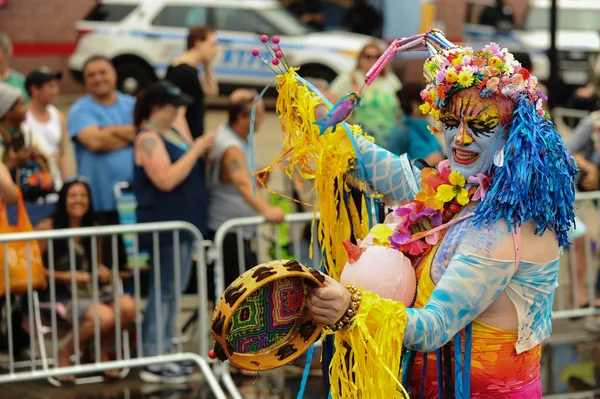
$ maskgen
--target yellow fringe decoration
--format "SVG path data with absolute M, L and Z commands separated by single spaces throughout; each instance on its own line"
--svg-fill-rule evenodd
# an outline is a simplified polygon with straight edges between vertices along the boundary
M 332 133 L 330 128 L 325 134 L 319 135 L 319 127 L 314 124 L 319 106 L 322 111 L 328 109 L 323 100 L 296 79 L 296 68 L 292 68 L 276 78 L 279 94 L 276 107 L 284 137 L 283 148 L 271 165 L 257 172 L 256 177 L 277 167 L 285 172 L 287 176 L 301 186 L 304 180 L 314 180 L 314 188 L 317 200 L 314 212 L 320 211 L 320 219 L 317 231 L 317 238 L 324 256 L 327 274 L 339 281 L 347 256 L 343 241 L 349 239 L 353 230 L 357 239 L 363 239 L 369 232 L 368 218 L 369 212 L 364 194 L 360 206 L 362 219 L 353 200 L 345 204 L 344 197 L 350 190 L 348 184 L 356 158 L 356 154 L 345 129 L 340 126 Z M 401 384 L 400 357 L 407 314 L 403 304 L 382 298 L 369 292 L 364 292 L 358 313 L 349 329 L 335 333 L 335 353 L 330 368 L 332 395 L 333 399 L 362 398 L 366 399 L 379 398 L 409 398 Z M 373 140 L 364 134 L 359 126 L 350 125 L 351 133 Z M 352 182 L 365 192 L 371 189 L 361 182 Z M 259 179 L 259 183 L 272 193 L 263 180 Z
M 384 299 L 375 294 L 364 291 L 359 310 L 353 321 L 352 326 L 346 330 L 339 331 L 334 334 L 335 353 L 332 359 L 330 367 L 331 391 L 333 399 L 361 398 L 366 399 L 376 398 L 397 399 L 410 398 L 401 383 L 402 378 L 400 356 L 402 348 L 404 332 L 408 317 L 404 305 L 400 302 Z
M 345 177 L 353 168 L 356 154 L 345 129 L 340 126 L 332 133 L 330 128 L 324 135 L 319 135 L 319 127 L 315 124 L 317 107 L 327 111 L 327 106 L 322 99 L 297 80 L 296 68 L 292 68 L 284 74 L 279 75 L 275 78 L 279 92 L 276 108 L 281 124 L 284 137 L 283 148 L 271 165 L 255 173 L 256 177 L 277 167 L 284 170 L 287 176 L 301 186 L 304 180 L 314 180 L 314 188 L 317 200 L 314 212 L 320 211 L 320 219 L 317 231 L 317 238 L 324 256 L 327 274 L 339 281 L 342 270 L 347 260 L 347 254 L 341 242 L 351 237 L 351 223 L 357 238 L 362 238 L 368 234 L 368 221 L 365 216 L 361 221 L 352 200 L 348 209 L 344 202 L 344 195 L 350 190 Z M 349 125 L 353 134 L 364 136 L 360 127 L 355 125 Z M 363 195 L 362 214 L 367 214 Z M 259 181 L 268 191 L 273 192 L 263 181 Z M 311 258 L 312 256 L 312 241 L 315 237 L 311 237 Z

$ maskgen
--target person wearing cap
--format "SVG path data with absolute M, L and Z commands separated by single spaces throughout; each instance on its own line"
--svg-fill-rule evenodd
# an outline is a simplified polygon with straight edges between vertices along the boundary
M 9 36 L 4 33 L 0 33 L 0 81 L 18 89 L 23 97 L 25 102 L 29 101 L 29 97 L 25 87 L 25 77 L 20 73 L 11 68 L 10 67 L 9 63 L 12 56 L 13 48 L 12 42 Z
M 52 203 L 56 196 L 56 186 L 52 176 L 57 166 L 52 160 L 46 149 L 40 142 L 37 136 L 29 131 L 24 124 L 27 107 L 19 90 L 5 83 L 0 83 L 0 124 L 0 157 L 10 172 L 21 192 L 26 203 L 30 219 L 34 223 L 48 216 L 52 211 L 52 206 L 44 206 Z
M 139 223 L 172 221 L 187 221 L 206 234 L 207 212 L 208 207 L 201 158 L 211 149 L 215 134 L 206 134 L 193 140 L 182 134 L 174 127 L 179 107 L 186 106 L 193 100 L 168 80 L 152 83 L 137 99 L 134 114 L 134 122 L 138 132 L 134 145 L 134 191 L 137 202 L 136 216 Z M 157 356 L 171 351 L 176 310 L 176 300 L 188 284 L 191 273 L 193 239 L 187 235 L 181 235 L 178 248 L 174 245 L 172 233 L 159 234 L 160 258 L 158 262 L 160 266 L 160 309 L 156 309 L 157 282 L 151 277 L 149 283 L 149 295 L 143 323 L 143 347 L 145 356 Z M 185 383 L 189 375 L 177 364 L 147 366 L 139 375 L 145 382 Z M 152 255 L 153 239 L 152 235 L 139 235 L 140 250 L 148 250 Z M 175 290 L 175 272 L 174 253 L 180 253 L 180 293 Z M 160 337 L 162 334 L 162 347 L 159 347 Z M 152 266 L 156 260 L 149 262 Z
M 66 122 L 64 114 L 53 105 L 55 99 L 59 92 L 59 82 L 62 78 L 62 73 L 52 71 L 45 67 L 30 72 L 25 81 L 25 87 L 30 97 L 30 101 L 26 115 L 26 126 L 31 133 L 36 135 L 40 144 L 44 146 L 49 154 L 58 165 L 57 172 L 54 177 L 57 187 L 62 186 L 62 179 L 75 174 L 74 159 L 70 138 L 66 130 Z

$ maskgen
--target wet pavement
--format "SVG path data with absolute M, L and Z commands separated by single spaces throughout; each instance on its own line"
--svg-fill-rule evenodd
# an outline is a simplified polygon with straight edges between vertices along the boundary
M 71 399 L 209 399 L 215 398 L 207 384 L 200 381 L 193 381 L 187 385 L 165 385 L 147 384 L 139 380 L 135 371 L 126 379 L 121 381 L 82 385 L 74 387 L 59 388 L 51 386 L 47 381 L 24 382 L 3 385 L 0 391 L 0 399 L 48 399 L 52 398 Z M 295 370 L 291 373 L 280 370 L 280 371 L 265 373 L 256 380 L 246 377 L 234 377 L 235 382 L 242 396 L 246 399 L 291 399 L 297 397 L 301 381 L 299 370 Z M 309 377 L 304 398 L 317 399 L 326 398 L 322 377 Z

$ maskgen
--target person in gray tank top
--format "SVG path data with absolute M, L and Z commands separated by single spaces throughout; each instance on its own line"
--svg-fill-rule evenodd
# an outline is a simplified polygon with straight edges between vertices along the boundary
M 209 196 L 209 238 L 213 239 L 216 232 L 226 221 L 236 218 L 261 215 L 270 223 L 281 223 L 284 219 L 284 211 L 280 208 L 271 206 L 266 199 L 258 194 L 255 198 L 250 166 L 247 156 L 251 111 L 256 98 L 256 93 L 246 89 L 237 89 L 230 95 L 228 110 L 228 123 L 220 127 L 217 132 L 209 170 L 208 186 Z M 239 276 L 239 264 L 237 238 L 235 231 L 226 235 L 223 247 L 223 253 L 226 287 Z M 257 258 L 251 247 L 251 242 L 255 233 L 255 228 L 251 227 L 243 230 L 244 268 L 249 269 L 257 264 Z M 255 129 L 258 129 L 265 117 L 265 108 L 262 99 L 257 108 L 255 118 Z M 209 278 L 211 284 L 213 279 Z

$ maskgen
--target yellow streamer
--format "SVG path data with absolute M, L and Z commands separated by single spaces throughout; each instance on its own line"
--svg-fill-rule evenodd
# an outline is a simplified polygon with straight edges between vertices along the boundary
M 328 110 L 322 99 L 297 80 L 296 68 L 292 68 L 287 72 L 276 77 L 279 93 L 276 107 L 284 136 L 283 148 L 271 165 L 257 172 L 257 176 L 270 171 L 276 167 L 283 169 L 288 177 L 301 185 L 303 180 L 314 180 L 314 189 L 317 200 L 314 212 L 320 211 L 320 220 L 317 231 L 317 238 L 325 259 L 326 271 L 332 278 L 339 280 L 343 267 L 347 260 L 347 255 L 342 244 L 344 240 L 349 239 L 351 234 L 351 224 L 358 239 L 368 235 L 368 223 L 364 217 L 360 222 L 356 208 L 350 200 L 350 208 L 346 207 L 344 197 L 349 191 L 346 177 L 352 170 L 357 156 L 344 128 L 338 127 L 334 133 L 330 130 L 319 136 L 319 127 L 315 124 L 317 111 Z M 361 127 L 353 125 L 349 127 L 354 135 L 363 135 Z M 362 214 L 367 215 L 363 197 Z
M 405 327 L 408 319 L 405 307 L 402 303 L 384 299 L 372 293 L 364 292 L 359 310 L 350 328 L 335 333 L 334 342 L 336 350 L 330 366 L 331 392 L 333 399 L 350 398 L 358 398 L 367 399 L 374 398 L 399 399 L 410 398 L 401 383 L 402 378 L 400 361 Z

